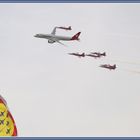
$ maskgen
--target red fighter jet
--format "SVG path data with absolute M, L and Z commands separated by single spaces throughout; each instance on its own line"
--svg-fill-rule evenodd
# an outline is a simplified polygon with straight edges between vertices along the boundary
M 67 53 L 70 55 L 78 56 L 79 58 L 84 57 L 85 57 L 85 53 L 80 53 L 82 54 L 76 53 Z
M 88 56 L 96 58 L 100 58 L 101 56 L 100 55 L 92 54 L 88 54 L 85 56 Z
M 100 65 L 100 67 L 109 69 L 110 70 L 115 70 L 116 68 L 116 64 L 112 65 L 108 64 L 102 64 L 104 65 Z
M 56 27 L 58 28 L 66 30 L 72 30 L 71 26 L 67 27 Z
M 91 52 L 91 54 L 94 54 L 98 56 L 106 56 L 106 52 L 102 53 L 98 52 Z

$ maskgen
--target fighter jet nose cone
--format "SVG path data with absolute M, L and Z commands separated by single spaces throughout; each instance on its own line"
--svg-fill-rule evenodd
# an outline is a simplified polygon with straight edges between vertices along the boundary
M 37 35 L 34 35 L 34 37 L 37 37 Z

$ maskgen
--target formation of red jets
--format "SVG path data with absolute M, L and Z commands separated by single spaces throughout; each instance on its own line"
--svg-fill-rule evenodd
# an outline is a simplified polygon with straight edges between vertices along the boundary
M 105 51 L 104 53 L 96 52 L 91 52 L 90 54 L 80 53 L 82 54 L 78 53 L 69 53 L 69 55 L 74 55 L 80 57 L 91 56 L 89 57 L 99 58 L 103 56 L 107 56 L 106 55 Z
M 69 55 L 73 55 L 79 57 L 79 58 L 87 56 L 95 58 L 100 58 L 104 56 L 105 57 L 106 56 L 106 52 L 101 53 L 99 52 L 91 52 L 90 54 L 80 53 L 82 54 L 78 53 L 68 53 Z M 105 68 L 111 70 L 115 70 L 116 68 L 116 64 L 112 65 L 108 64 L 104 64 L 99 66 L 102 68 Z M 67 27 L 55 27 L 57 28 L 67 30 L 72 30 L 71 26 Z
M 99 58 L 103 56 L 105 57 L 106 56 L 106 52 L 101 53 L 99 52 L 91 52 L 90 54 L 80 53 L 82 54 L 78 53 L 67 53 L 70 55 L 78 56 L 79 58 L 87 56 L 95 58 Z M 116 68 L 116 64 L 112 65 L 108 64 L 104 64 L 99 66 L 102 68 L 106 68 L 110 70 L 115 70 Z

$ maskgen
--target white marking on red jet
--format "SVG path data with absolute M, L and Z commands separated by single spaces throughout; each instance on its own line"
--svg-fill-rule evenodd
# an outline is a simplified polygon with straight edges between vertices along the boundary
M 56 35 L 56 28 L 58 27 L 55 27 L 51 33 L 52 34 L 37 34 L 33 37 L 48 39 L 48 43 L 53 43 L 57 42 L 61 44 L 64 45 L 66 44 L 61 43 L 60 40 L 65 41 L 71 41 L 80 40 L 79 38 L 79 34 L 80 36 L 81 32 L 79 32 L 73 36 L 72 37 L 62 36 Z

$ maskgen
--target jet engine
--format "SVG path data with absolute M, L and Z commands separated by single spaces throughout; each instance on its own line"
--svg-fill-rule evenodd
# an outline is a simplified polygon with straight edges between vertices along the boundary
M 56 41 L 50 40 L 48 40 L 48 43 L 54 43 Z

